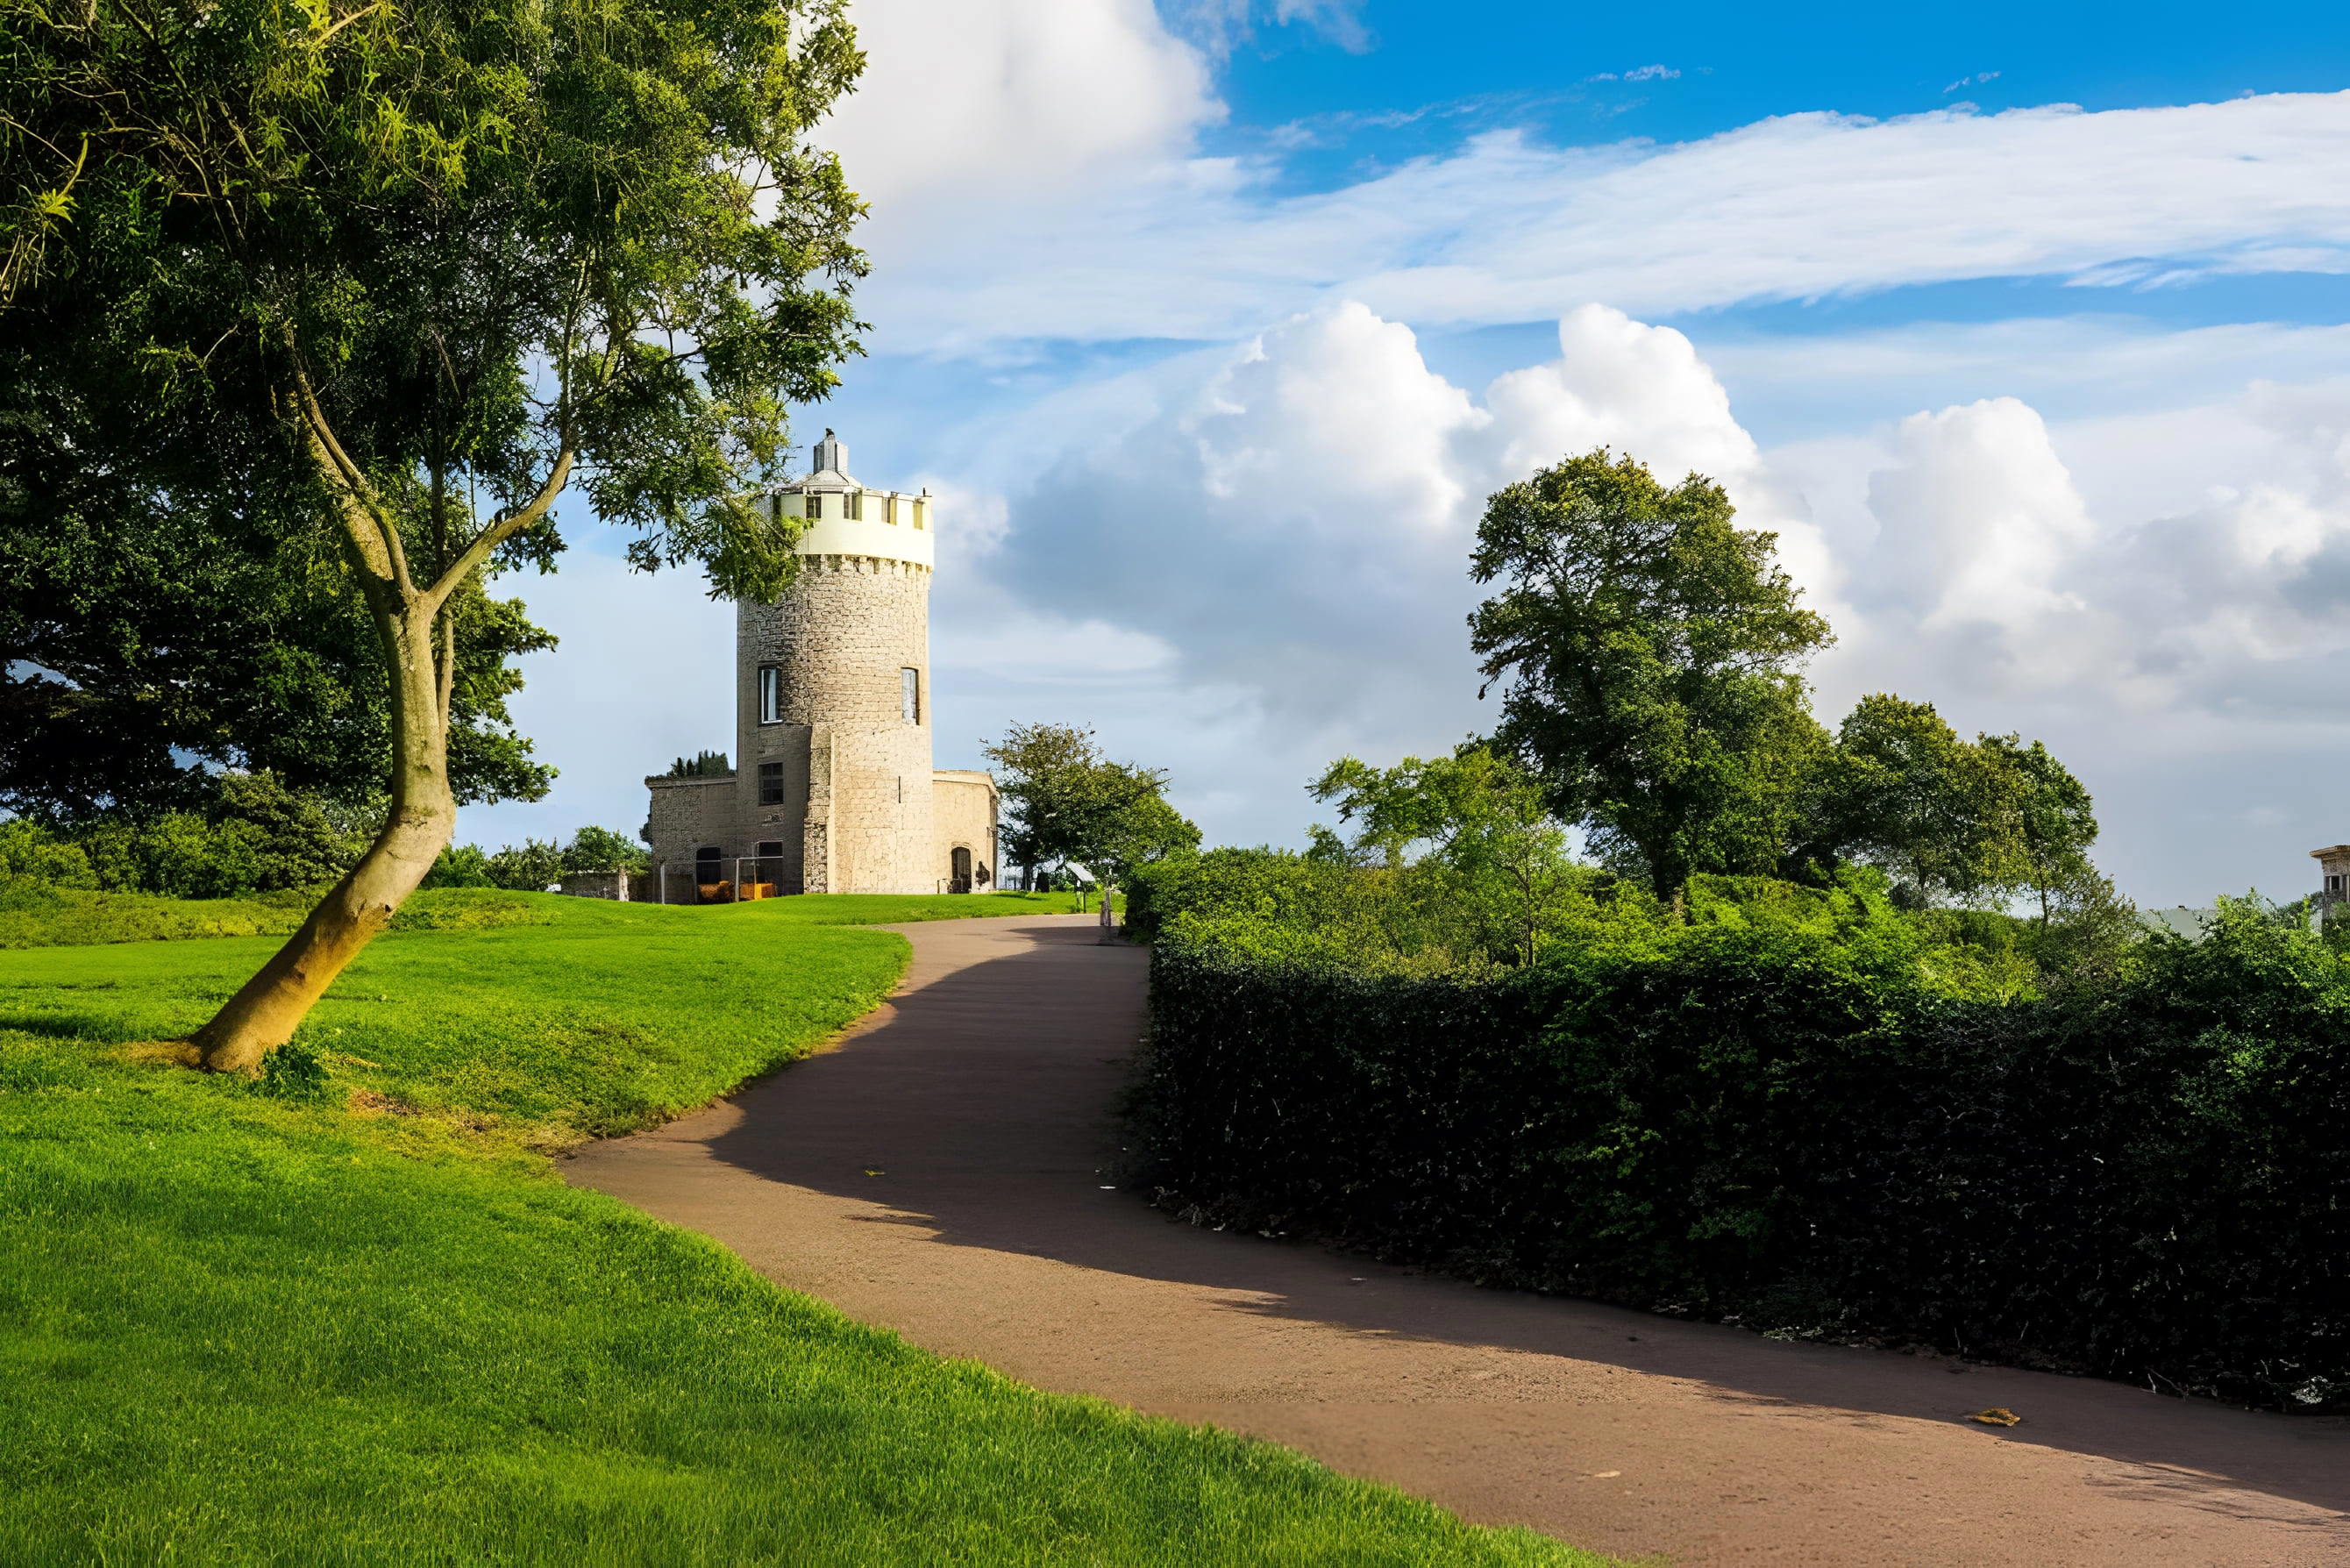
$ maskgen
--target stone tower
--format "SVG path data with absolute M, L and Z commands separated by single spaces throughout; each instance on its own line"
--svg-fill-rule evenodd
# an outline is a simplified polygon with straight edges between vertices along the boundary
M 778 892 L 931 893 L 984 888 L 994 863 L 995 790 L 988 774 L 933 770 L 927 613 L 936 538 L 931 496 L 868 488 L 847 473 L 844 446 L 827 430 L 809 474 L 762 500 L 779 515 L 806 517 L 799 577 L 777 602 L 737 606 L 735 770 L 719 776 L 648 779 L 654 798 L 648 830 L 656 858 L 678 872 L 671 886 L 766 888 Z

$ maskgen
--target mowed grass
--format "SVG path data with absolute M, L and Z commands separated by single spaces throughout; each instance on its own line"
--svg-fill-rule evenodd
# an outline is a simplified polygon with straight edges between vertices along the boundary
M 1029 1389 L 970 1364 L 943 1361 L 765 1282 L 714 1244 L 557 1181 L 544 1151 L 586 1136 L 649 1125 L 806 1051 L 885 994 L 905 961 L 902 939 L 832 921 L 915 919 L 1024 907 L 1006 898 L 790 900 L 677 910 L 521 895 L 538 924 L 390 935 L 355 963 L 304 1032 L 298 1059 L 325 1066 L 249 1086 L 161 1064 L 138 1044 L 186 1033 L 265 957 L 274 938 L 0 952 L 0 1563 L 15 1564 L 1591 1564 L 1601 1561 L 1525 1533 L 1482 1532 L 1391 1490 L 1342 1479 L 1284 1449 Z

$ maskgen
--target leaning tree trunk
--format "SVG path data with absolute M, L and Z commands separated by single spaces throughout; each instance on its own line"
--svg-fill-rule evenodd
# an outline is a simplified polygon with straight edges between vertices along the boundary
M 390 810 L 384 826 L 356 867 L 332 889 L 284 946 L 192 1038 L 204 1068 L 253 1075 L 269 1052 L 287 1042 L 311 1009 L 356 955 L 389 925 L 395 911 L 427 875 L 452 834 L 456 811 L 447 769 L 448 672 L 436 667 L 434 618 L 423 605 L 379 607 L 376 617 L 389 659 L 393 769 Z

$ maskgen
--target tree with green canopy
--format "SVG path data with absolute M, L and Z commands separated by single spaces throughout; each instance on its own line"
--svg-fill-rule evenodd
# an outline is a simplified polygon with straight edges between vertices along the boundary
M 1003 771 L 999 785 L 1005 813 L 1001 853 L 1026 867 L 1078 862 L 1116 882 L 1124 882 L 1137 867 L 1199 845 L 1201 833 L 1164 799 L 1166 771 L 1110 761 L 1102 753 L 1089 729 L 1038 723 L 1011 726 L 1002 740 L 981 748 Z
M 1855 859 L 1876 866 L 1894 877 L 1896 891 L 1916 907 L 1997 895 L 2013 870 L 2008 805 L 2012 775 L 1991 753 L 1960 737 L 1930 705 L 1877 692 L 1863 698 L 1840 724 L 1834 747 L 1821 760 L 1811 843 L 1825 850 L 1823 860 Z
M 0 808 L 57 825 L 205 807 L 220 771 L 269 774 L 291 789 L 356 805 L 384 794 L 391 759 L 389 688 L 376 633 L 335 542 L 317 530 L 284 527 L 261 499 L 236 510 L 183 505 L 148 467 L 151 453 L 125 420 L 64 426 L 61 410 L 39 407 L 56 389 L 0 364 Z M 469 581 L 452 600 L 455 668 L 449 726 L 451 786 L 460 804 L 542 797 L 553 774 L 515 731 L 505 703 L 521 682 L 509 659 L 555 645 L 515 600 L 497 600 Z
M 1773 561 L 1775 535 L 1736 527 L 1730 500 L 1715 482 L 1693 473 L 1669 489 L 1640 462 L 1601 449 L 1543 470 L 1490 497 L 1471 560 L 1474 580 L 1502 587 L 1471 616 L 1471 642 L 1490 688 L 1503 683 L 1503 714 L 1493 742 L 1535 773 L 1557 817 L 1582 827 L 1603 859 L 1638 871 L 1661 898 L 1676 898 L 1691 873 L 1765 873 L 1776 868 L 1801 808 L 1801 782 L 1826 739 L 1809 713 L 1801 664 L 1833 640 L 1825 619 L 1799 605 L 1800 592 Z
M 2037 740 L 2025 743 L 2013 733 L 1979 736 L 1978 745 L 2006 777 L 2002 793 L 2009 819 L 2003 835 L 2011 867 L 2007 880 L 2037 899 L 2043 927 L 2049 926 L 2056 903 L 2106 905 L 2115 901 L 2111 888 L 2091 862 L 2087 852 L 2100 832 L 2088 790 Z
M 2001 903 L 2021 890 L 2036 896 L 2046 925 L 2053 903 L 2095 876 L 2085 853 L 2098 832 L 2088 793 L 2042 743 L 2012 735 L 1962 739 L 1929 704 L 1877 692 L 1863 698 L 1840 724 L 1835 742 L 1815 768 L 1805 830 L 1792 858 L 1814 877 L 1846 858 L 1876 866 L 1892 876 L 1898 894 L 1919 908 L 1940 902 Z
M 0 0 L 0 353 L 13 374 L 42 377 L 91 420 L 127 419 L 157 446 L 149 467 L 168 504 L 332 538 L 378 644 L 389 719 L 389 811 L 380 835 L 290 940 L 195 1037 L 206 1065 L 253 1072 L 432 867 L 454 824 L 450 733 L 460 672 L 456 610 L 489 568 L 551 565 L 564 544 L 554 506 L 576 480 L 596 514 L 637 530 L 629 555 L 639 567 L 699 565 L 719 596 L 771 597 L 793 577 L 795 523 L 749 500 L 781 463 L 786 404 L 826 395 L 856 329 L 846 292 L 863 264 L 846 236 L 858 211 L 836 162 L 805 138 L 861 67 L 839 0 L 642 0 L 623 8 L 588 0 L 339 5 L 329 0 L 236 0 L 194 8 L 140 0 Z
M 1445 873 L 1440 896 L 1506 939 L 1485 943 L 1529 963 L 1538 955 L 1550 910 L 1572 883 L 1576 870 L 1563 826 L 1551 814 L 1541 782 L 1486 744 L 1471 742 L 1448 757 L 1407 757 L 1392 768 L 1379 769 L 1350 756 L 1335 762 L 1309 789 L 1315 799 L 1336 803 L 1342 821 L 1357 825 L 1356 840 L 1347 846 L 1325 827 L 1315 829 L 1315 858 L 1339 864 L 1402 866 L 1415 846 L 1421 846 L 1420 870 L 1438 867 Z

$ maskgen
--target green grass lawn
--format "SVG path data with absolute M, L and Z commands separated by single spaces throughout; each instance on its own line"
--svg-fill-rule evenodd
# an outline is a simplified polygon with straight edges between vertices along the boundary
M 257 1086 L 165 1065 L 138 1044 L 188 1033 L 267 955 L 270 937 L 0 951 L 0 1562 L 9 1564 L 864 1564 L 1184 1563 L 1595 1564 L 1602 1561 L 1525 1533 L 1482 1532 L 1391 1490 L 1339 1478 L 1288 1450 L 1026 1388 L 971 1364 L 942 1361 L 764 1282 L 718 1246 L 556 1179 L 543 1149 L 656 1122 L 808 1049 L 884 995 L 905 961 L 901 938 L 842 924 L 1057 907 L 1040 897 L 788 899 L 694 910 L 502 893 L 500 924 L 412 930 L 380 939 L 335 986 L 281 1069 Z

